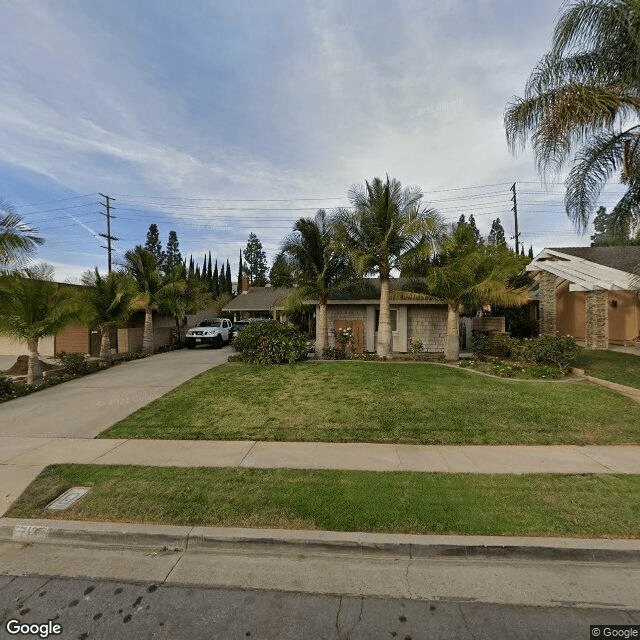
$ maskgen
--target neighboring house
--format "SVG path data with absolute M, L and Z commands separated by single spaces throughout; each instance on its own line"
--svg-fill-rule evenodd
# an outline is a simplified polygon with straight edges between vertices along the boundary
M 284 300 L 294 292 L 295 288 L 277 288 L 269 286 L 263 287 L 249 287 L 246 276 L 243 280 L 243 291 L 225 306 L 222 310 L 233 314 L 234 321 L 256 317 L 272 317 L 281 321 L 286 321 Z
M 584 342 L 588 349 L 607 349 L 610 344 L 624 345 L 637 340 L 640 333 L 640 300 L 638 296 L 640 283 L 637 270 L 640 264 L 640 246 L 610 247 L 577 247 L 545 249 L 527 266 L 527 270 L 533 272 L 538 286 L 538 298 L 540 333 L 569 335 Z
M 333 348 L 335 332 L 339 329 L 351 327 L 356 343 L 356 352 L 376 352 L 377 330 L 379 318 L 379 299 L 380 293 L 379 278 L 367 278 L 341 294 L 334 294 L 329 298 L 327 306 L 328 346 Z M 444 352 L 447 316 L 447 305 L 439 301 L 432 301 L 401 299 L 391 299 L 392 352 L 409 352 L 411 339 L 421 340 L 426 352 Z M 407 287 L 407 280 L 403 278 L 391 278 L 390 283 L 390 293 Z M 316 333 L 318 329 L 318 309 L 316 305 Z
M 44 357 L 56 357 L 62 353 L 81 353 L 98 357 L 100 350 L 100 337 L 96 328 L 80 324 L 71 324 L 62 332 L 55 336 L 43 338 L 39 341 L 39 354 Z M 123 327 L 111 330 L 111 349 L 117 353 L 141 352 L 144 321 L 144 311 L 137 311 Z M 170 344 L 176 340 L 176 320 L 174 316 L 167 316 L 154 312 L 153 316 L 154 328 L 154 345 L 156 349 Z M 0 355 L 16 356 L 29 354 L 26 344 L 4 336 L 0 336 Z M 56 283 L 60 286 L 71 287 L 79 289 L 83 286 L 65 283 Z

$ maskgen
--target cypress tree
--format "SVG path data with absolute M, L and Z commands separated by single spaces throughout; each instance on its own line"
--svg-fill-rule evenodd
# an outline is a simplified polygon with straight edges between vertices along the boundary
M 211 282 L 212 286 L 212 294 L 214 299 L 218 299 L 220 295 L 219 282 L 219 275 L 218 271 L 217 258 L 215 262 L 215 267 L 213 273 Z
M 190 259 L 188 272 L 188 276 L 190 279 L 194 277 L 195 273 L 194 268 L 193 256 L 191 254 Z
M 238 279 L 236 290 L 236 294 L 238 295 L 242 293 L 242 278 L 243 274 L 242 255 L 242 249 L 240 249 L 239 264 Z
M 226 269 L 226 290 L 228 294 L 232 295 L 232 282 L 230 268 L 229 260 L 227 258 Z
M 219 280 L 219 290 L 221 296 L 225 291 L 226 289 L 226 277 L 224 271 L 224 263 L 223 263 L 220 269 Z
M 197 264 L 195 270 L 195 278 L 197 279 L 201 279 L 201 276 L 199 264 Z
M 531 244 L 529 249 L 528 256 L 528 257 L 532 259 L 533 259 L 534 256 L 533 251 L 532 245 Z

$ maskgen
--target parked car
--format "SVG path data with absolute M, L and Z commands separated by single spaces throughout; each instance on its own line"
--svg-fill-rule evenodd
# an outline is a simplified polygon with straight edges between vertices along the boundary
M 237 337 L 240 331 L 244 329 L 249 323 L 249 321 L 245 320 L 235 322 L 232 326 L 232 334 L 233 338 Z
M 204 319 L 193 328 L 188 330 L 186 336 L 186 347 L 192 349 L 199 345 L 210 345 L 216 347 L 220 347 L 230 341 L 232 328 L 231 321 L 225 318 L 211 318 Z

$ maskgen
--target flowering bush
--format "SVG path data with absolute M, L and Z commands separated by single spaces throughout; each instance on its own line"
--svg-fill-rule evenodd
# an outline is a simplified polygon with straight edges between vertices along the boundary
M 99 365 L 90 363 L 85 355 L 81 353 L 69 353 L 61 352 L 57 359 L 64 368 L 65 373 L 76 375 L 84 375 L 99 370 Z
M 271 364 L 292 363 L 306 358 L 308 349 L 307 343 L 303 336 L 296 331 L 292 325 L 282 324 L 274 320 L 270 321 L 250 324 L 240 332 L 233 342 L 233 348 L 240 353 L 244 362 L 255 364 Z
M 335 342 L 337 343 L 344 354 L 346 354 L 348 347 L 353 351 L 355 346 L 355 341 L 351 327 L 346 328 L 337 330 L 334 337 Z

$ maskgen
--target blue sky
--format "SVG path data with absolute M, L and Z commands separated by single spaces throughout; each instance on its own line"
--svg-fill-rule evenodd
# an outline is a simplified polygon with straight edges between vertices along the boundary
M 120 254 L 145 240 L 149 223 L 157 222 L 164 245 L 170 229 L 177 231 L 182 255 L 212 253 L 214 259 L 229 260 L 235 277 L 239 252 L 252 231 L 259 236 L 270 260 L 298 216 L 312 216 L 316 209 L 346 205 L 349 186 L 385 173 L 424 190 L 425 200 L 450 220 L 473 213 L 482 232 L 487 232 L 494 217 L 500 217 L 509 236 L 514 234 L 510 184 L 517 181 L 520 231 L 525 247 L 588 245 L 589 236 L 577 234 L 562 211 L 562 185 L 542 186 L 529 151 L 513 156 L 507 150 L 502 119 L 506 105 L 522 88 L 535 63 L 547 51 L 560 0 L 446 0 L 436 3 L 414 0 L 393 0 L 378 3 L 361 0 L 255 0 L 232 2 L 193 0 L 81 3 L 64 0 L 0 0 L 0 191 L 46 240 L 37 257 L 54 265 L 57 279 L 74 281 L 88 268 L 106 269 L 106 253 L 97 234 L 107 232 L 99 192 L 116 198 L 112 231 Z M 601 202 L 611 205 L 620 189 L 613 185 Z

